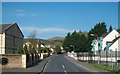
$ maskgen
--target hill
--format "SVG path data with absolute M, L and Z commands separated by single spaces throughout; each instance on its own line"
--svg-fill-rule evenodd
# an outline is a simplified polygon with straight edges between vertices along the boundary
M 55 38 L 46 39 L 49 41 L 61 40 L 64 40 L 64 37 L 53 37 Z
M 41 43 L 47 45 L 51 45 L 53 47 L 57 45 L 62 46 L 63 40 L 64 42 L 64 37 L 53 37 L 55 38 L 46 39 L 48 40 L 41 39 Z

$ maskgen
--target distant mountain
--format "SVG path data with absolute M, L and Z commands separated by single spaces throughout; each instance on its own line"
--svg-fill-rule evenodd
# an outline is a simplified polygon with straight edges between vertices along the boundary
M 51 43 L 50 42 L 50 41 L 43 39 L 41 39 L 41 43 L 46 45 L 47 44 Z
M 58 45 L 62 46 L 63 40 L 64 42 L 64 37 L 53 37 L 55 38 L 46 39 L 48 40 L 41 39 L 41 43 L 46 45 L 50 45 L 54 47 L 54 46 Z
M 64 37 L 56 37 L 47 39 L 49 41 L 61 40 L 64 40 Z

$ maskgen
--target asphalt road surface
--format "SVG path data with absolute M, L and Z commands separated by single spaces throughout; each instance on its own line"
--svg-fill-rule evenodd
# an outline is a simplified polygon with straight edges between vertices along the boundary
M 70 60 L 71 59 L 67 59 L 70 58 L 62 54 L 55 54 L 57 55 L 53 55 L 46 65 L 43 72 L 46 73 L 53 72 L 57 73 L 61 72 L 65 74 L 75 72 L 79 72 L 80 74 L 80 72 L 84 74 L 84 72 L 88 72 L 88 74 L 90 74 L 90 72 L 97 72 L 97 71 L 90 69 L 89 69 L 86 67 L 80 64 L 76 63 L 75 62 Z

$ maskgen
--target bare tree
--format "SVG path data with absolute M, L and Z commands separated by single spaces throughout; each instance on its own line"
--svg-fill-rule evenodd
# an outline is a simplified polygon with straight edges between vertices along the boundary
M 36 32 L 35 28 L 29 36 L 29 38 L 35 38 L 37 34 L 37 30 Z
M 35 40 L 37 33 L 38 32 L 34 29 L 30 35 L 29 38 L 29 42 L 30 42 L 32 47 L 30 48 L 30 52 L 33 53 L 35 53 L 36 46 L 37 44 L 37 40 Z

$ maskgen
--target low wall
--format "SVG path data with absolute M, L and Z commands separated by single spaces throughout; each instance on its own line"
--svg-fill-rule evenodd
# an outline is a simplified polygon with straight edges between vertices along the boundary
M 0 58 L 0 59 L 2 62 L 1 61 L 2 67 L 3 68 L 26 68 L 26 55 L 24 54 L 5 54 L 0 56 L 3 56 L 1 57 Z

